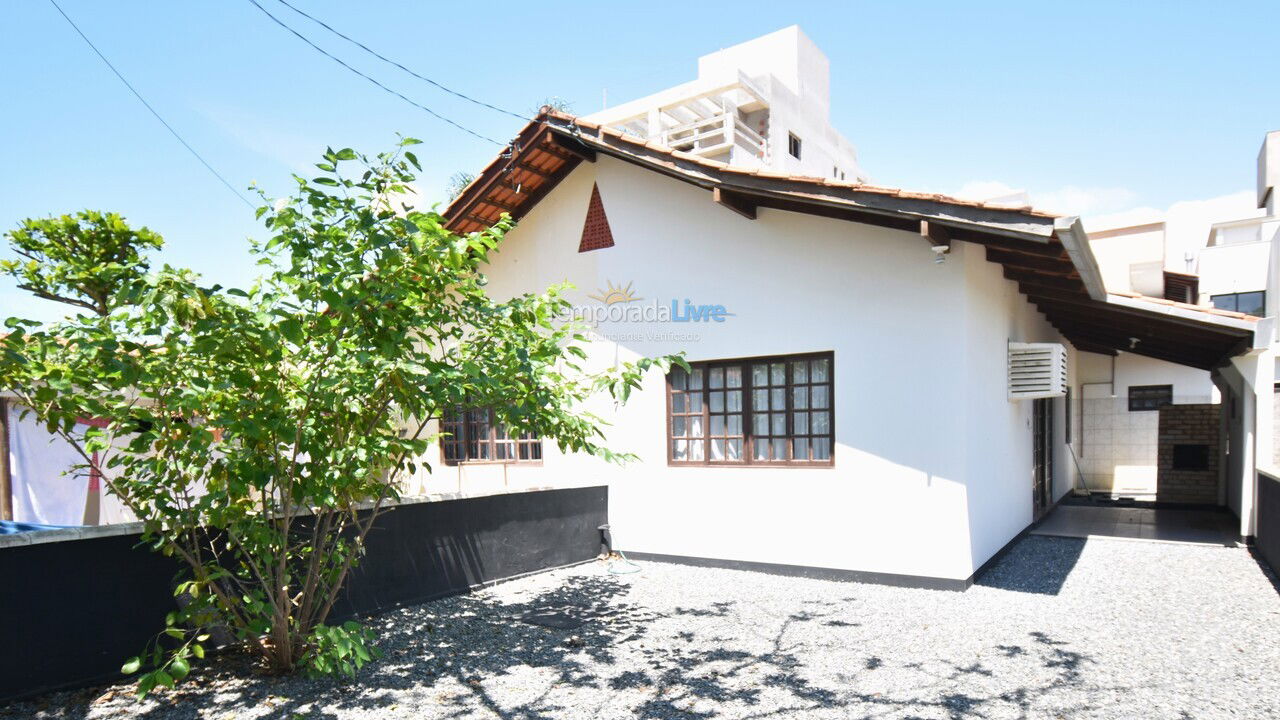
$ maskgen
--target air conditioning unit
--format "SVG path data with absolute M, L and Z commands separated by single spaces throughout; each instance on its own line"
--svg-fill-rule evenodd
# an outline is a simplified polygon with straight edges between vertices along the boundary
M 1057 343 L 1008 343 L 1008 400 L 1047 398 L 1065 395 L 1068 386 L 1066 347 Z

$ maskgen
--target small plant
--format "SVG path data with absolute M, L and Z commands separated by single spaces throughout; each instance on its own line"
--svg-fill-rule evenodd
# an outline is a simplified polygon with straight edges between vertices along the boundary
M 82 460 L 145 525 L 145 542 L 186 567 L 174 593 L 183 600 L 151 647 L 123 665 L 125 673 L 142 672 L 140 695 L 182 680 L 215 631 L 260 657 L 267 671 L 352 674 L 373 657 L 372 633 L 355 623 L 325 624 L 380 515 L 395 504 L 404 478 L 423 465 L 435 420 L 456 407 L 487 407 L 513 432 L 532 432 L 568 450 L 623 460 L 604 445 L 601 419 L 580 409 L 600 392 L 622 403 L 650 369 L 665 370 L 676 358 L 644 359 L 595 374 L 582 369 L 584 328 L 570 321 L 564 285 L 499 301 L 486 295 L 483 268 L 511 223 L 461 237 L 447 230 L 439 214 L 419 211 L 403 203 L 419 163 L 406 138 L 395 151 L 370 158 L 348 149 L 326 151 L 314 179 L 296 177 L 295 193 L 257 209 L 271 237 L 252 247 L 266 273 L 246 290 L 204 285 L 190 269 L 151 266 L 145 255 L 162 244 L 154 232 L 130 229 L 120 216 L 97 213 L 26 222 L 7 237 L 22 260 L 4 263 L 3 270 L 38 297 L 58 300 L 82 312 L 50 326 L 10 317 L 0 346 L 0 386 L 76 449 Z M 105 418 L 106 426 L 74 431 L 81 418 Z

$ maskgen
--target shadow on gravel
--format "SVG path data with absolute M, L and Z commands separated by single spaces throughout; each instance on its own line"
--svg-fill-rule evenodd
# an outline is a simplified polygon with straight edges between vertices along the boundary
M 458 717 L 474 713 L 509 720 L 542 720 L 623 716 L 641 718 L 789 717 L 823 711 L 877 716 L 975 718 L 1034 715 L 1052 693 L 1054 711 L 1084 711 L 1097 688 L 1083 681 L 1082 673 L 1094 660 L 1047 634 L 1032 631 L 1021 644 L 998 645 L 953 661 L 947 647 L 934 647 L 929 657 L 864 657 L 833 673 L 825 654 L 855 646 L 864 623 L 847 602 L 797 599 L 795 613 L 744 626 L 743 609 L 734 599 L 658 612 L 628 599 L 629 584 L 609 576 L 574 576 L 556 588 L 513 604 L 474 594 L 389 612 L 369 621 L 380 630 L 386 656 L 362 672 L 357 682 L 250 676 L 244 662 L 228 656 L 200 670 L 177 690 L 160 696 L 158 705 L 128 709 L 128 717 L 168 720 L 237 718 L 252 711 L 277 720 L 332 719 L 341 715 Z M 1036 542 L 1028 553 L 1013 553 L 1000 568 L 1007 574 L 1046 558 Z M 88 693 L 64 705 L 65 713 L 46 717 L 84 718 L 96 693 Z M 549 615 L 582 620 L 581 626 L 564 629 L 525 622 Z M 872 692 L 884 686 L 911 690 Z
M 975 580 L 975 585 L 1017 592 L 1054 595 L 1059 593 L 1078 561 L 1087 541 L 1081 538 L 1075 538 L 1028 535 L 1011 548 L 1008 553 Z

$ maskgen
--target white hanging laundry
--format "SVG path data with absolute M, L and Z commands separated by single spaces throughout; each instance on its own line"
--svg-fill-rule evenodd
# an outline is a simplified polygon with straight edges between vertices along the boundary
M 53 435 L 31 414 L 21 419 L 21 408 L 10 405 L 8 409 L 9 447 L 14 521 L 53 525 L 82 525 L 84 516 L 89 480 L 87 471 L 72 471 L 73 467 L 83 461 L 80 455 L 60 437 Z

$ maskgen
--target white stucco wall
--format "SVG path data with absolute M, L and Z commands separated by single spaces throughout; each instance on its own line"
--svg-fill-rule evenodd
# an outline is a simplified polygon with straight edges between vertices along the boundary
M 596 305 L 588 296 L 603 287 L 631 283 L 641 302 L 681 300 L 722 305 L 734 315 L 721 324 L 605 325 L 591 352 L 594 363 L 685 350 L 690 361 L 834 351 L 835 465 L 829 468 L 669 467 L 666 460 L 664 382 L 656 373 L 620 412 L 601 402 L 595 409 L 614 423 L 607 433 L 612 448 L 638 454 L 639 461 L 620 469 L 591 458 L 563 456 L 547 443 L 543 466 L 446 468 L 425 482 L 444 489 L 483 476 L 496 487 L 540 486 L 608 482 L 615 544 L 623 550 L 963 579 L 1031 521 L 1030 402 L 1008 402 L 1005 387 L 1007 341 L 1055 341 L 1053 332 L 977 248 L 959 242 L 944 265 L 935 264 L 928 245 L 910 233 L 766 209 L 752 222 L 712 203 L 709 192 L 603 157 L 576 170 L 510 233 L 490 272 L 492 294 L 500 297 L 566 280 L 576 283 L 575 304 Z M 593 182 L 597 182 L 617 247 L 581 254 L 576 250 Z

